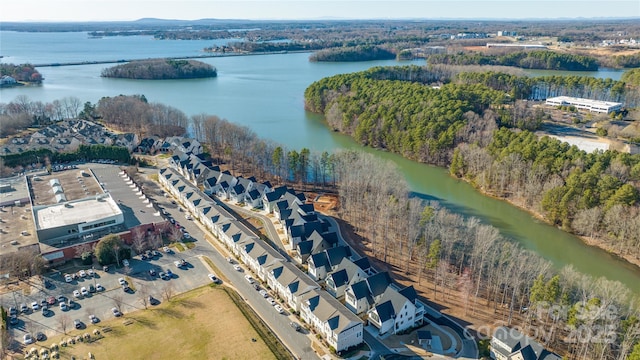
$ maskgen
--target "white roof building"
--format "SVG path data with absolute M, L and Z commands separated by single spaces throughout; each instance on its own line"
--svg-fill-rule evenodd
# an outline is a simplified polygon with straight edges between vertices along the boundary
M 546 101 L 546 105 L 555 106 L 574 106 L 579 109 L 588 111 L 592 112 L 605 113 L 607 114 L 621 109 L 623 104 L 621 103 L 604 101 L 581 98 L 570 97 L 566 96 L 561 96 L 557 97 L 549 98 Z

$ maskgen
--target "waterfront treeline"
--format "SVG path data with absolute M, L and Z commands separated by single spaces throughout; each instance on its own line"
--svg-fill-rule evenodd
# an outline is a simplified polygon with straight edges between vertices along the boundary
M 451 54 L 436 54 L 428 56 L 427 62 L 430 64 L 463 65 L 492 65 L 511 66 L 528 69 L 564 70 L 565 71 L 597 71 L 598 67 L 598 62 L 595 58 L 582 55 L 561 53 L 543 50 L 536 51 L 519 51 L 501 55 L 493 55 L 476 52 Z

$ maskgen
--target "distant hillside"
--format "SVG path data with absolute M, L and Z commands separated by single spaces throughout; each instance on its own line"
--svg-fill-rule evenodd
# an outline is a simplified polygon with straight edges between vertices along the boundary
M 101 74 L 101 77 L 155 80 L 203 78 L 216 77 L 217 73 L 215 67 L 199 61 L 191 60 L 155 59 L 148 60 L 134 61 L 127 63 L 104 69 Z

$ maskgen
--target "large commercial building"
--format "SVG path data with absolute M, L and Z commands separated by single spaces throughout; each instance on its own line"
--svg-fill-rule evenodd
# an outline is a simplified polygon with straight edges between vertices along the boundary
M 97 195 L 57 204 L 33 206 L 33 212 L 37 235 L 41 242 L 45 242 L 51 245 L 63 245 L 70 239 L 81 237 L 124 223 L 123 213 L 118 205 L 108 193 L 103 193 Z
M 603 101 L 589 99 L 564 96 L 560 96 L 558 97 L 548 98 L 546 101 L 546 105 L 555 106 L 575 106 L 577 109 L 584 110 L 591 112 L 603 113 L 607 114 L 612 112 L 622 110 L 622 103 Z

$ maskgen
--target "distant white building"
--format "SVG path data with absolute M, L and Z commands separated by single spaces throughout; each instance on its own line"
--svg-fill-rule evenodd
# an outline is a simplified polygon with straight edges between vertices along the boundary
M 574 106 L 578 109 L 585 110 L 592 112 L 603 113 L 607 114 L 621 109 L 623 104 L 622 103 L 603 101 L 589 99 L 564 96 L 560 96 L 558 97 L 548 98 L 546 101 L 546 105 L 555 106 Z

